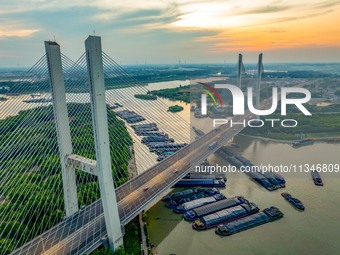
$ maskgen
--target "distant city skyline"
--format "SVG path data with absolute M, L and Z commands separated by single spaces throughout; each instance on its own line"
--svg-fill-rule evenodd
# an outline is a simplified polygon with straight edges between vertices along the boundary
M 296 1 L 264 0 L 259 3 L 249 0 L 181 0 L 175 1 L 135 0 L 117 1 L 103 0 L 99 1 L 81 0 L 68 1 L 64 0 L 13 0 L 0 2 L 0 68 L 9 67 L 28 67 L 35 63 L 44 53 L 44 40 L 56 40 L 61 46 L 64 54 L 75 60 L 84 52 L 84 40 L 90 33 L 102 36 L 103 50 L 119 63 L 126 64 L 165 64 L 192 63 L 236 63 L 238 53 L 243 53 L 245 62 L 255 62 L 259 53 L 264 52 L 264 62 L 340 62 L 340 30 L 338 23 L 340 12 L 340 2 L 336 0 L 302 0 Z

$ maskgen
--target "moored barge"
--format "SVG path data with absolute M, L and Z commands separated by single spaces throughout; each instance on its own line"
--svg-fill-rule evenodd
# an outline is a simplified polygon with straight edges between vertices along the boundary
M 202 217 L 198 219 L 193 222 L 192 227 L 197 230 L 204 230 L 212 228 L 222 223 L 234 221 L 234 220 L 239 219 L 258 212 L 259 208 L 253 203 L 249 203 L 251 204 L 243 204 L 222 210 Z
M 283 217 L 283 213 L 277 208 L 272 206 L 273 207 L 267 208 L 261 212 L 251 215 L 245 217 L 228 223 L 221 224 L 216 228 L 215 232 L 220 235 L 225 236 L 231 235 L 257 226 L 263 224 L 273 221 L 277 220 Z
M 175 207 L 173 210 L 176 213 L 185 213 L 186 211 L 194 209 L 199 207 L 202 206 L 213 203 L 220 200 L 225 199 L 225 196 L 222 194 L 215 194 L 217 195 L 201 198 L 187 202 L 184 203 Z
M 229 198 L 218 201 L 211 204 L 202 206 L 188 211 L 184 214 L 184 219 L 188 221 L 193 221 L 199 218 L 216 212 L 221 210 L 235 206 L 242 204 L 247 204 L 250 202 L 241 196 L 237 196 L 235 197 Z
M 225 187 L 226 185 L 225 181 L 223 179 L 219 179 L 217 180 L 212 178 L 210 179 L 183 179 L 178 181 L 173 187 L 173 188 L 182 187 L 193 187 L 197 186 L 208 187 Z

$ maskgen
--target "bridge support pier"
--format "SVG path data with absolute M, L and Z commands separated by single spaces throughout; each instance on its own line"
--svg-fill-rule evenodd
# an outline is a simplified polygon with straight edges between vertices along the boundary
M 109 140 L 107 114 L 105 95 L 105 90 L 102 55 L 101 38 L 97 36 L 89 36 L 85 42 L 85 46 L 89 79 L 93 126 L 95 142 L 97 169 L 97 174 L 99 182 L 101 196 L 108 239 L 110 248 L 113 249 L 123 245 L 123 238 L 116 196 L 113 182 Z
M 64 198 L 66 216 L 70 216 L 78 211 L 78 207 L 77 192 L 75 171 L 71 166 L 67 164 L 67 156 L 72 154 L 72 146 L 68 114 L 66 100 L 64 81 L 64 76 L 63 74 L 60 47 L 56 42 L 45 41 L 45 47 L 50 78 L 50 82 L 52 90 L 52 95 L 54 112 L 56 123 L 59 151 L 61 163 Z

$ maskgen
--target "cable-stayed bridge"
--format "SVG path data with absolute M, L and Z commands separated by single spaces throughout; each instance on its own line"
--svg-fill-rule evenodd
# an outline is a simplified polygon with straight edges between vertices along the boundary
M 75 63 L 60 53 L 60 66 L 54 62 L 56 52 L 47 50 L 47 55 L 41 58 L 11 90 L 11 96 L 1 109 L 0 116 L 1 137 L 0 156 L 1 208 L 0 206 L 1 232 L 0 254 L 83 254 L 101 245 L 104 238 L 111 237 L 114 244 L 120 237 L 121 229 L 138 214 L 155 203 L 181 178 L 195 165 L 197 165 L 243 129 L 243 127 L 231 128 L 223 125 L 189 144 L 176 153 L 155 165 L 155 159 L 140 142 L 140 138 L 132 132 L 127 133 L 124 122 L 117 117 L 106 105 L 118 102 L 122 107 L 146 117 L 148 123 L 157 123 L 160 129 L 175 138 L 176 142 L 189 143 L 189 123 L 178 115 L 166 112 L 169 106 L 160 100 L 142 102 L 133 95 L 147 93 L 147 88 L 133 79 L 115 62 L 96 45 L 91 45 L 92 40 L 98 43 L 97 37 L 90 37 L 85 53 Z M 149 168 L 137 176 L 129 180 L 129 172 L 133 171 L 134 160 Z M 98 118 L 103 117 L 103 108 L 107 119 L 104 128 Z M 207 146 L 217 140 L 219 145 L 212 150 Z M 108 175 L 104 176 L 105 162 L 110 164 Z M 55 42 L 46 42 L 47 47 L 59 48 Z M 97 68 L 96 56 L 102 61 L 102 70 Z M 96 90 L 105 80 L 105 92 Z M 250 119 L 254 117 L 248 111 L 242 119 Z M 65 84 L 64 91 L 59 91 L 61 82 Z M 107 133 L 106 141 L 101 135 Z

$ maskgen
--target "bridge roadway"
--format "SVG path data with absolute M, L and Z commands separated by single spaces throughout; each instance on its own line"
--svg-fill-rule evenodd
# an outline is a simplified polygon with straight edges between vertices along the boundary
M 192 167 L 200 163 L 243 129 L 243 125 L 237 125 L 237 127 L 229 127 L 226 125 L 221 125 L 220 127 L 211 131 L 202 137 L 196 140 L 169 157 L 117 188 L 116 193 L 121 224 L 125 225 L 140 213 L 147 209 L 160 199 L 175 183 L 186 175 Z M 13 252 L 12 254 L 28 255 L 39 254 L 83 254 L 101 245 L 102 239 L 106 237 L 106 231 L 101 200 L 98 200 L 90 205 L 79 211 L 74 215 L 64 220 L 55 226 Z M 244 120 L 248 120 L 255 117 L 248 111 L 245 116 L 232 118 L 234 122 Z M 217 140 L 218 146 L 214 149 L 210 151 L 208 145 Z M 173 173 L 174 169 L 178 169 L 178 173 Z M 148 186 L 148 190 L 143 190 Z

